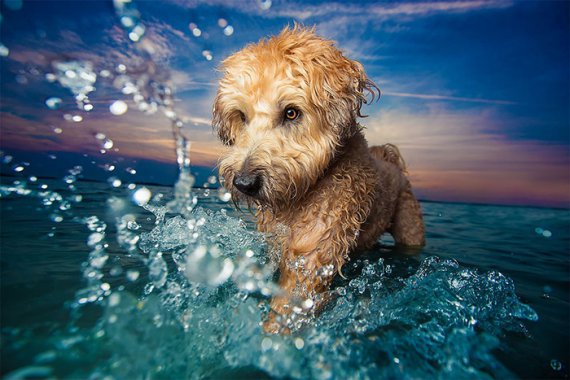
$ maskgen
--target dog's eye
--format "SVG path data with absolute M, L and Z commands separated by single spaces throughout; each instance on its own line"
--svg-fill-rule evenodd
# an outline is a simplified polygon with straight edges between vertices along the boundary
M 285 113 L 284 113 L 286 121 L 287 120 L 292 121 L 298 118 L 300 113 L 298 110 L 292 107 L 288 107 L 290 108 L 285 109 Z

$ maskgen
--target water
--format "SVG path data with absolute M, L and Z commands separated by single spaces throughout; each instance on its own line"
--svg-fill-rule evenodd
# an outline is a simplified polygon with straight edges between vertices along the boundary
M 51 180 L 40 177 L 31 164 L 1 152 L 1 173 L 14 176 L 0 176 L 1 322 L 2 351 L 1 372 L 6 379 L 41 378 L 129 379 L 134 378 L 321 378 L 568 378 L 569 350 L 569 211 L 451 204 L 423 203 L 429 244 L 420 252 L 400 249 L 387 236 L 373 249 L 352 260 L 343 270 L 347 278 L 336 278 L 330 293 L 330 303 L 320 316 L 313 315 L 310 299 L 295 305 L 290 336 L 265 335 L 261 328 L 271 295 L 279 291 L 274 282 L 274 252 L 268 252 L 264 237 L 256 232 L 250 213 L 233 211 L 224 188 L 192 189 L 197 182 L 191 172 L 191 148 L 184 123 L 174 108 L 174 91 L 169 69 L 146 39 L 147 29 L 135 2 L 114 0 L 116 19 L 132 46 L 123 46 L 130 59 L 103 63 L 91 55 L 52 58 L 49 67 L 34 68 L 29 74 L 65 89 L 45 98 L 46 112 L 62 112 L 64 120 L 81 125 L 110 88 L 114 92 L 108 111 L 118 118 L 131 108 L 147 114 L 163 113 L 172 130 L 179 177 L 174 189 L 122 181 L 111 158 L 100 166 L 109 174 L 106 182 L 84 182 L 79 180 L 89 168 L 72 163 L 63 178 Z M 115 140 L 95 129 L 92 140 L 101 155 L 119 151 Z M 220 17 L 217 31 L 231 37 L 234 28 Z M 208 61 L 213 59 L 211 48 L 205 45 L 201 55 Z M 196 24 L 189 24 L 195 38 L 203 33 Z M 271 1 L 258 1 L 259 8 L 269 10 Z M 205 186 L 216 187 L 219 181 L 211 176 Z M 64 130 L 54 125 L 53 132 L 60 135 Z
M 378 246 L 347 265 L 347 279 L 337 278 L 332 291 L 330 307 L 289 336 L 264 335 L 259 324 L 267 311 L 268 297 L 275 289 L 263 237 L 255 233 L 250 214 L 235 212 L 214 190 L 193 189 L 199 206 L 184 218 L 165 207 L 175 197 L 171 188 L 146 186 L 155 199 L 141 207 L 132 199 L 136 189 L 116 188 L 107 183 L 76 182 L 72 192 L 64 181 L 39 180 L 19 187 L 33 192 L 18 196 L 13 178 L 2 177 L 1 222 L 2 278 L 2 372 L 8 378 L 44 377 L 73 378 L 228 378 L 239 377 L 274 378 L 545 378 L 568 378 L 568 322 L 569 318 L 568 271 L 569 217 L 567 210 L 423 203 L 429 242 L 420 253 L 396 249 L 386 236 Z M 62 197 L 46 207 L 45 199 L 59 198 L 52 194 L 34 193 L 43 184 Z M 61 203 L 81 193 L 81 202 L 72 202 L 68 210 L 60 210 Z M 62 220 L 54 222 L 54 209 L 59 210 Z

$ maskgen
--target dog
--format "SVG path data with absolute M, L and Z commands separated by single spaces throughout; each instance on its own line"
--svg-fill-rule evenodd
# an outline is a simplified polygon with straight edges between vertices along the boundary
M 278 35 L 247 46 L 224 60 L 220 68 L 222 75 L 214 102 L 212 125 L 219 138 L 228 148 L 219 161 L 220 176 L 235 202 L 244 201 L 255 213 L 258 230 L 269 235 L 270 245 L 281 254 L 278 261 L 280 293 L 271 298 L 268 317 L 263 326 L 267 333 L 289 333 L 297 313 L 320 310 L 325 303 L 332 279 L 355 252 L 372 247 L 383 232 L 391 233 L 397 244 L 420 247 L 425 244 L 424 227 L 420 205 L 413 194 L 400 153 L 394 145 L 368 147 L 362 127 L 357 121 L 363 104 L 368 103 L 365 92 L 374 98 L 380 95 L 378 87 L 367 77 L 361 64 L 344 56 L 334 43 L 315 34 L 315 29 L 295 24 L 293 28 L 287 27 Z

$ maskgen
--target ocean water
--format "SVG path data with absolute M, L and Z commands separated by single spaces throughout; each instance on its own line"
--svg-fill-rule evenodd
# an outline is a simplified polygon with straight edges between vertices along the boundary
M 150 379 L 286 378 L 290 379 L 441 378 L 568 378 L 569 352 L 569 274 L 570 210 L 423 202 L 428 244 L 420 252 L 397 248 L 385 235 L 376 247 L 347 263 L 344 280 L 337 275 L 326 310 L 316 317 L 300 311 L 291 336 L 265 335 L 259 325 L 268 311 L 268 298 L 276 290 L 263 236 L 256 234 L 251 214 L 233 210 L 224 193 L 214 189 L 194 189 L 187 201 L 193 205 L 192 212 L 179 213 L 172 206 L 173 188 L 137 185 L 131 186 L 91 182 L 0 177 L 1 374 L 7 379 L 47 378 Z

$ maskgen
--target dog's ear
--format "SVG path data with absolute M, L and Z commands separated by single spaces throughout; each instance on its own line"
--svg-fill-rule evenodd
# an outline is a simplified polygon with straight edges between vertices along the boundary
M 352 87 L 354 102 L 354 111 L 357 117 L 364 117 L 368 116 L 361 113 L 361 108 L 363 104 L 368 104 L 373 101 L 379 99 L 381 94 L 380 90 L 374 82 L 368 78 L 362 65 L 358 62 L 346 58 L 352 66 L 354 71 L 353 84 L 353 89 Z M 370 99 L 367 98 L 368 95 Z
M 361 112 L 362 105 L 367 104 L 380 96 L 380 90 L 367 76 L 362 65 L 358 62 L 345 57 L 338 51 L 333 53 L 335 56 L 330 65 L 329 74 L 324 76 L 324 81 L 325 87 L 331 94 L 333 101 L 337 102 L 336 107 L 340 106 L 345 109 L 340 111 L 351 116 L 350 122 L 354 122 L 357 117 L 366 117 Z M 368 94 L 370 99 L 366 98 Z
M 214 130 L 217 134 L 221 141 L 225 145 L 230 146 L 234 144 L 235 137 L 232 132 L 231 124 L 231 120 L 224 113 L 223 105 L 220 100 L 221 96 L 219 90 L 214 100 L 212 126 Z

